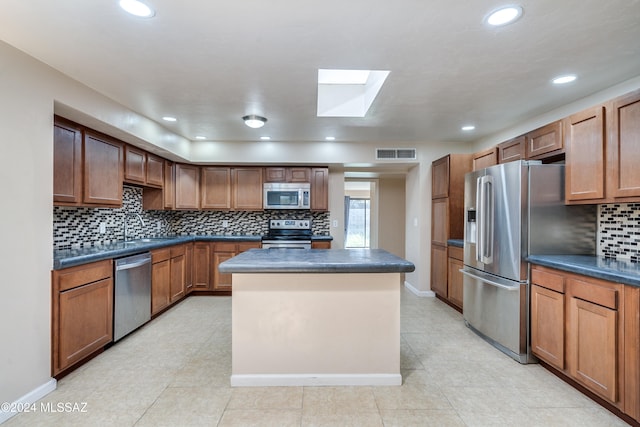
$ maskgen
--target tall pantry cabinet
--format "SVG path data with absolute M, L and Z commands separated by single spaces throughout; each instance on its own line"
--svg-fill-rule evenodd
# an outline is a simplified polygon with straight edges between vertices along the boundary
M 448 247 L 447 240 L 452 239 L 462 239 L 464 227 L 464 177 L 466 173 L 472 170 L 472 154 L 450 154 L 437 160 L 432 163 L 432 211 L 431 234 L 431 289 L 437 296 L 449 302 L 448 285 Z

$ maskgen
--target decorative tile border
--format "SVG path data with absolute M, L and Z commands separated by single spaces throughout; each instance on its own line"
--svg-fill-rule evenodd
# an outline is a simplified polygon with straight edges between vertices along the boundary
M 122 208 L 91 208 L 53 207 L 54 224 L 53 237 L 55 250 L 88 247 L 124 240 L 124 222 L 126 218 L 129 239 L 173 234 L 184 235 L 219 235 L 223 234 L 250 235 L 262 235 L 266 233 L 269 219 L 288 219 L 311 218 L 314 235 L 329 235 L 329 213 L 325 212 L 320 213 L 304 211 L 274 210 L 257 212 L 243 211 L 146 211 L 142 209 L 142 188 L 124 186 Z M 105 223 L 106 233 L 99 233 L 99 225 Z M 227 227 L 223 227 L 223 221 L 227 221 Z M 137 215 L 141 217 L 144 223 L 143 225 Z

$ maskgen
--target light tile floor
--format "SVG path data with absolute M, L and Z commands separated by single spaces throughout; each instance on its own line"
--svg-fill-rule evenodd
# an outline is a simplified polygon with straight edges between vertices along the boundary
M 42 400 L 52 404 L 86 402 L 86 413 L 44 412 L 22 413 L 9 420 L 6 426 L 230 426 L 606 426 L 621 426 L 625 423 L 538 365 L 520 365 L 481 340 L 465 327 L 460 314 L 436 299 L 418 297 L 402 289 L 401 362 L 404 384 L 398 387 L 307 387 L 231 388 L 228 383 L 231 370 L 231 297 L 190 297 L 58 382 L 58 388 Z

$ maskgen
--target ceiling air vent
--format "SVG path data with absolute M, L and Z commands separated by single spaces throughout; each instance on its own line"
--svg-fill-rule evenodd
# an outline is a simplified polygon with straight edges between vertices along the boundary
M 376 160 L 416 160 L 416 149 L 414 148 L 388 149 L 386 148 L 377 148 L 376 151 Z

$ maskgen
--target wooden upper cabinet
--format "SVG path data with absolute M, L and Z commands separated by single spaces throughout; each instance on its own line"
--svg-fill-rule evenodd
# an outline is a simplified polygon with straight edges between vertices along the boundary
M 175 206 L 175 165 L 172 161 L 164 160 L 164 183 L 163 187 L 162 196 L 163 205 L 164 209 L 173 209 Z
M 164 159 L 149 153 L 147 153 L 146 168 L 146 186 L 152 186 L 162 188 L 164 184 Z
M 216 209 L 227 210 L 231 208 L 231 168 L 227 167 L 201 167 L 201 209 Z
M 232 168 L 232 184 L 233 208 L 239 210 L 263 210 L 263 168 L 251 167 L 246 168 Z
M 449 179 L 450 157 L 446 156 L 437 160 L 432 163 L 432 199 L 441 198 L 445 198 L 449 196 Z
M 329 173 L 328 168 L 311 168 L 310 185 L 310 209 L 313 211 L 328 211 L 329 209 L 328 195 L 329 179 Z
M 608 196 L 618 199 L 633 198 L 636 202 L 640 196 L 640 90 L 615 99 L 612 103 L 610 127 L 610 140 L 608 144 L 608 170 L 607 174 L 608 186 Z
M 473 171 L 478 170 L 498 164 L 498 150 L 496 146 L 491 148 L 480 152 L 475 153 L 472 158 L 473 166 Z
M 547 157 L 553 155 L 562 153 L 564 148 L 562 130 L 562 121 L 556 121 L 530 132 L 525 135 L 526 146 L 525 149 L 526 159 L 537 159 Z
M 565 198 L 568 203 L 587 200 L 591 201 L 605 198 L 605 108 L 601 106 L 589 109 L 571 116 L 565 120 Z
M 76 204 L 82 202 L 82 132 L 80 128 L 56 117 L 54 125 L 54 159 L 53 196 L 54 204 Z
M 87 130 L 84 135 L 84 148 L 83 152 L 84 162 L 83 203 L 101 205 L 121 206 L 122 202 L 123 182 L 123 144 L 112 139 Z
M 310 182 L 311 176 L 311 168 L 307 167 L 268 167 L 264 169 L 264 182 L 275 182 L 279 183 L 290 182 L 303 182 L 307 183 Z
M 518 160 L 525 159 L 525 136 L 523 135 L 501 143 L 497 147 L 498 162 L 500 164 Z
M 143 150 L 129 145 L 125 145 L 124 152 L 125 165 L 124 170 L 124 182 L 144 185 L 146 182 L 146 152 Z
M 198 166 L 183 164 L 175 164 L 175 209 L 188 209 L 195 210 L 199 209 L 199 191 L 200 169 Z

